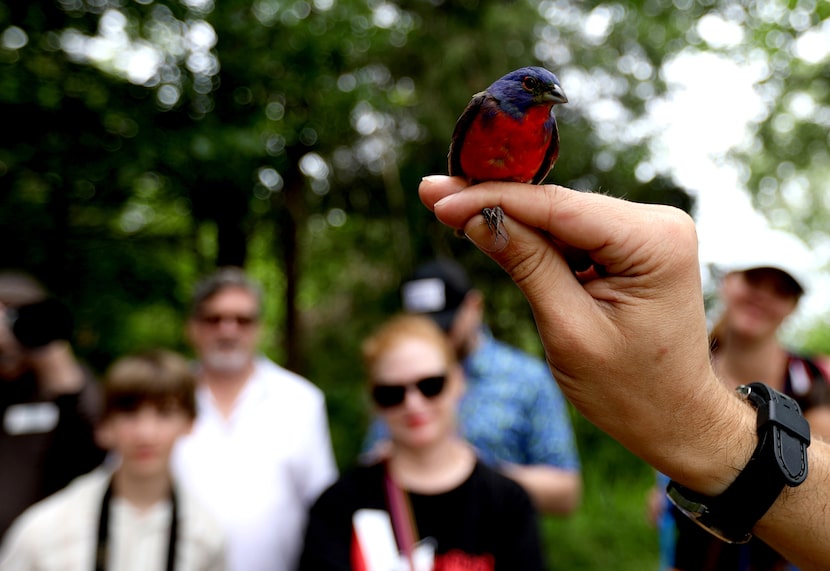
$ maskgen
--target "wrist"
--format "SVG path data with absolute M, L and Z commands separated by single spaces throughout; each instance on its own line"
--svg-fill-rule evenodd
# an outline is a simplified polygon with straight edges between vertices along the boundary
M 665 473 L 679 483 L 702 494 L 716 496 L 724 492 L 748 463 L 758 443 L 757 426 L 757 413 L 753 406 L 722 385 L 718 385 L 718 390 L 708 391 L 701 401 L 692 403 L 699 422 L 696 428 L 686 428 L 681 437 L 687 442 L 678 447 L 685 461 L 677 464 L 677 456 L 666 458 L 675 465 L 666 468 Z M 712 411 L 704 417 L 699 415 L 704 411 Z
M 681 512 L 716 536 L 726 541 L 741 543 L 749 540 L 754 526 L 778 500 L 786 487 L 796 487 L 804 483 L 808 472 L 807 449 L 811 442 L 809 426 L 795 400 L 761 383 L 756 382 L 738 387 L 737 392 L 756 409 L 756 422 L 757 444 L 747 464 L 728 487 L 717 495 L 700 493 L 677 482 L 670 482 L 667 490 L 669 497 Z

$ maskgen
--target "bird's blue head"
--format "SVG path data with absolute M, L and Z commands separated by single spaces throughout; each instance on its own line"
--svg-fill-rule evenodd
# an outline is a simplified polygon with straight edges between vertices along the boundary
M 515 112 L 522 114 L 529 108 L 534 105 L 544 104 L 549 105 L 567 103 L 568 100 L 557 77 L 547 69 L 535 66 L 530 66 L 517 69 L 503 76 L 488 87 L 487 92 L 499 101 L 502 108 L 509 112 Z

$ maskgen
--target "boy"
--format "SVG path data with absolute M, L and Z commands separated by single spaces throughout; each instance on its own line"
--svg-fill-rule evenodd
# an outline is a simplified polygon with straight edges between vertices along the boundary
M 196 412 L 194 396 L 195 380 L 186 361 L 175 353 L 159 350 L 121 358 L 111 367 L 105 379 L 103 417 L 96 434 L 100 444 L 110 450 L 115 461 L 114 470 L 105 465 L 77 479 L 65 489 L 31 507 L 19 517 L 10 530 L 0 551 L 0 568 L 5 571 L 42 570 L 159 570 L 196 571 L 225 569 L 224 539 L 218 526 L 189 495 L 174 486 L 169 467 L 171 451 L 177 439 L 190 431 Z

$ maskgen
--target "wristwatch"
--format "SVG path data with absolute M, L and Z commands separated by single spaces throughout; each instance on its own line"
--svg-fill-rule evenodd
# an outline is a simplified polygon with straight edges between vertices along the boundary
M 695 492 L 673 481 L 667 485 L 667 496 L 681 512 L 712 534 L 729 543 L 744 543 L 750 540 L 752 527 L 769 509 L 786 486 L 795 487 L 804 482 L 807 476 L 807 448 L 811 442 L 809 426 L 795 400 L 758 382 L 737 387 L 738 394 L 749 401 L 757 410 L 757 427 L 758 443 L 748 463 L 735 480 L 720 496 L 712 497 Z

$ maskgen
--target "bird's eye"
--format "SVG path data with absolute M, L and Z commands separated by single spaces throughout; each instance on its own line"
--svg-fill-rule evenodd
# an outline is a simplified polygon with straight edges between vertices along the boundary
M 538 85 L 538 80 L 532 76 L 528 76 L 522 79 L 522 84 L 523 88 L 529 91 L 532 91 L 536 89 Z

